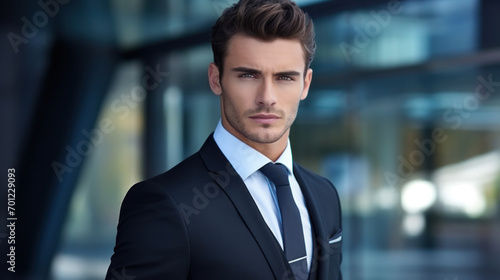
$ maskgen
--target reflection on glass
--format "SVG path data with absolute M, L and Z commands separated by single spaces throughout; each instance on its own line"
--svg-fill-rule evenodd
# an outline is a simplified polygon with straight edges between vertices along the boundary
M 109 259 L 113 251 L 119 208 L 128 188 L 141 179 L 141 171 L 140 138 L 142 127 L 142 102 L 144 98 L 140 76 L 142 72 L 140 64 L 131 63 L 122 65 L 118 70 L 107 100 L 102 109 L 98 122 L 106 121 L 110 123 L 113 128 L 110 133 L 104 134 L 93 148 L 93 152 L 87 157 L 71 203 L 70 209 L 64 230 L 63 244 L 53 264 L 53 278 L 62 280 L 73 279 L 103 279 L 109 263 Z
M 495 255 L 499 250 L 500 148 L 500 128 L 499 65 L 462 64 L 461 56 L 478 53 L 479 0 L 425 0 L 421 1 L 389 1 L 380 5 L 328 15 L 315 19 L 318 48 L 313 64 L 314 76 L 310 93 L 302 103 L 290 136 L 294 146 L 294 160 L 329 178 L 337 186 L 342 201 L 345 238 L 343 264 L 344 278 L 353 280 L 430 279 L 494 279 L 498 272 Z M 103 110 L 101 118 L 109 117 L 117 127 L 115 132 L 107 136 L 87 163 L 75 196 L 66 231 L 66 241 L 54 267 L 55 275 L 71 275 L 68 268 L 82 279 L 92 279 L 90 266 L 101 270 L 108 264 L 113 244 L 119 204 L 125 191 L 141 177 L 138 170 L 142 112 L 140 101 L 133 107 L 126 107 L 122 101 L 140 79 L 140 66 L 124 65 L 117 77 L 109 102 Z M 210 46 L 184 47 L 166 55 L 170 74 L 164 104 L 170 138 L 166 144 L 170 165 L 198 150 L 207 135 L 212 132 L 218 120 L 219 100 L 210 92 L 206 79 L 206 69 L 212 58 Z M 160 1 L 154 5 L 132 1 L 114 1 L 123 46 L 141 45 L 146 42 L 201 30 L 232 0 Z M 400 2 L 397 8 L 387 6 L 393 2 Z M 448 66 L 440 64 L 442 60 L 452 61 Z M 115 113 L 112 108 L 127 108 Z M 300 4 L 307 5 L 313 2 L 304 0 Z M 91 250 L 101 244 L 101 249 Z

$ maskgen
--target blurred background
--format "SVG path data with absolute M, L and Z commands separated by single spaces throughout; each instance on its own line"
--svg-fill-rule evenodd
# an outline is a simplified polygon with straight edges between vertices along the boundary
M 291 134 L 295 161 L 329 178 L 339 190 L 343 206 L 344 244 L 343 279 L 362 280 L 422 279 L 453 280 L 498 279 L 500 250 L 500 16 L 500 2 L 492 0 L 434 0 L 410 1 L 346 0 L 324 1 L 297 1 L 315 22 L 318 48 L 313 64 L 314 76 L 310 94 L 302 104 Z M 8 228 L 0 226 L 1 279 L 103 279 L 113 251 L 120 204 L 127 190 L 136 182 L 163 172 L 197 150 L 216 126 L 219 116 L 219 100 L 209 90 L 206 71 L 212 59 L 208 30 L 223 9 L 236 1 L 230 0 L 59 0 L 19 1 L 2 1 L 0 12 L 0 169 L 3 174 L 1 205 L 7 205 L 7 169 L 16 169 L 16 273 L 7 272 Z M 7 221 L 7 207 L 1 206 L 0 221 Z

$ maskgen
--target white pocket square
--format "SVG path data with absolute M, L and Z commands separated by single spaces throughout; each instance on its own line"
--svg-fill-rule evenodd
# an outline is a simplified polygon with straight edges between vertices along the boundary
M 337 237 L 330 240 L 329 239 L 329 244 L 340 242 L 342 239 L 342 235 L 341 235 Z
M 340 242 L 342 239 L 342 231 L 341 229 L 329 240 L 329 244 Z

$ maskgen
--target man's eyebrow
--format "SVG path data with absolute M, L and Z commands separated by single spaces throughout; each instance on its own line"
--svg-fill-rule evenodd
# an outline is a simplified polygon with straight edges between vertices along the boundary
M 253 69 L 254 68 L 241 67 L 238 67 L 231 69 L 231 71 L 236 72 L 242 72 L 255 74 L 259 74 L 263 73 L 259 70 Z M 273 76 L 300 76 L 301 74 L 300 72 L 291 70 L 292 71 L 285 71 L 274 73 Z
M 262 72 L 260 71 L 255 69 L 244 67 L 237 67 L 232 69 L 231 70 L 231 71 L 236 72 L 242 72 L 255 74 L 259 74 Z
M 282 71 L 284 72 L 279 72 L 274 74 L 274 76 L 300 76 L 301 74 L 300 72 L 296 71 Z

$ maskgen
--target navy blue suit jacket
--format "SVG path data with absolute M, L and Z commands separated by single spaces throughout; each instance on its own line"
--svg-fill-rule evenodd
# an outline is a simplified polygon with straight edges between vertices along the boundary
M 290 274 L 290 268 L 281 247 L 268 227 L 242 180 L 222 153 L 211 135 L 199 151 L 165 173 L 139 183 L 131 188 L 124 199 L 121 209 L 115 247 L 106 279 L 110 280 L 133 279 L 139 280 L 152 279 L 231 279 L 265 280 L 270 279 L 294 279 Z M 341 251 L 341 212 L 338 194 L 333 185 L 326 179 L 308 171 L 294 163 L 294 173 L 303 193 L 313 229 L 313 260 L 309 279 L 334 280 L 341 279 L 340 265 L 342 256 Z

